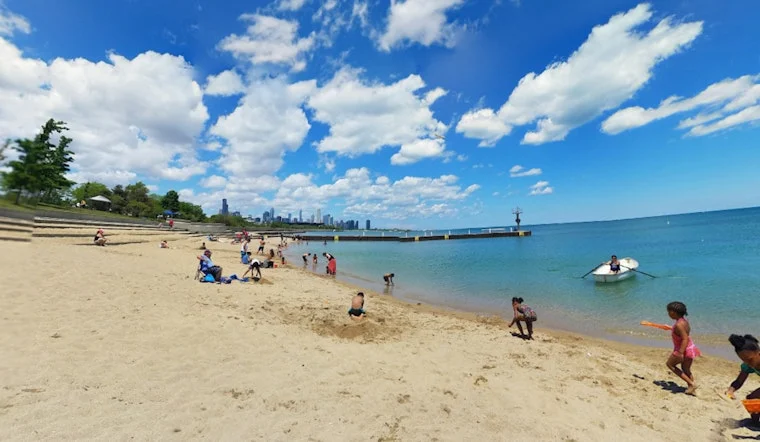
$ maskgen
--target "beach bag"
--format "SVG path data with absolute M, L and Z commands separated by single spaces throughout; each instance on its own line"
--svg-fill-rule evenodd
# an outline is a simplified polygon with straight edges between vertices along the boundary
M 208 282 L 212 283 L 215 282 L 214 276 L 211 274 L 207 274 L 202 278 L 201 282 Z

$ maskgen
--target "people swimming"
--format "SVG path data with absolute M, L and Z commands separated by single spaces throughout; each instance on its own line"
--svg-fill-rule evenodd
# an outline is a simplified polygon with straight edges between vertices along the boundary
M 388 273 L 383 276 L 383 280 L 385 281 L 386 285 L 395 285 L 393 281 L 393 279 L 395 275 L 394 273 Z
M 749 375 L 754 374 L 760 375 L 760 346 L 758 343 L 758 339 L 751 335 L 740 335 L 732 334 L 729 338 L 729 342 L 733 345 L 737 355 L 742 361 L 739 374 L 725 393 L 729 398 L 734 399 L 734 393 L 743 386 Z M 747 395 L 745 399 L 760 399 L 760 387 Z M 760 425 L 760 413 L 750 413 L 753 424 L 756 426 Z
M 533 338 L 533 328 L 532 324 L 537 320 L 537 315 L 533 309 L 522 303 L 524 302 L 523 298 L 513 297 L 512 300 L 513 314 L 513 318 L 508 327 L 512 327 L 516 323 L 520 332 L 520 338 L 532 340 Z M 528 335 L 526 336 L 520 323 L 521 322 L 525 322 L 528 333 Z
M 349 317 L 354 320 L 360 320 L 366 317 L 366 313 L 364 309 L 364 292 L 358 292 L 352 299 L 351 303 L 351 307 L 348 311 Z
M 693 341 L 690 336 L 691 328 L 687 318 L 687 308 L 684 303 L 675 301 L 668 304 L 666 308 L 670 318 L 676 321 L 672 329 L 672 338 L 674 349 L 666 362 L 667 367 L 675 374 L 687 383 L 686 394 L 694 395 L 697 388 L 694 377 L 691 371 L 692 363 L 697 356 L 701 355 L 700 351 Z

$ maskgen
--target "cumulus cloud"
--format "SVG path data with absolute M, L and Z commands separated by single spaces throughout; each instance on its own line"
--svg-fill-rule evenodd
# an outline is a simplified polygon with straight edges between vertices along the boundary
M 295 151 L 300 147 L 311 126 L 302 108 L 303 103 L 316 87 L 315 81 L 307 81 L 290 84 L 283 78 L 257 80 L 250 84 L 245 95 L 232 113 L 220 117 L 209 130 L 210 134 L 227 140 L 226 145 L 221 148 L 219 167 L 231 174 L 239 176 L 258 176 L 274 174 L 283 164 L 283 157 L 287 151 Z
M 208 116 L 200 86 L 194 80 L 193 68 L 181 57 L 147 51 L 129 59 L 114 53 L 108 54 L 107 61 L 94 62 L 81 58 L 71 60 L 58 58 L 49 62 L 26 56 L 11 42 L 0 38 L 0 123 L 0 139 L 33 137 L 43 123 L 51 117 L 68 123 L 71 129 L 67 135 L 74 139 L 72 146 L 75 156 L 72 173 L 79 180 L 99 179 L 110 184 L 123 183 L 139 175 L 176 180 L 182 180 L 205 172 L 206 165 L 196 159 L 195 148 L 196 139 L 201 133 Z
M 302 38 L 298 37 L 298 22 L 294 20 L 286 20 L 259 14 L 242 14 L 240 19 L 251 23 L 248 27 L 245 35 L 232 34 L 224 38 L 219 44 L 219 48 L 224 51 L 229 52 L 239 58 L 248 60 L 252 63 L 258 65 L 264 64 L 283 65 L 287 66 L 294 72 L 302 71 L 306 66 L 305 56 L 315 45 L 315 34 Z
M 543 171 L 539 168 L 535 168 L 527 169 L 520 165 L 514 165 L 509 171 L 510 173 L 510 177 L 515 178 L 519 177 L 534 176 L 541 175 Z
M 17 31 L 28 35 L 31 31 L 31 26 L 27 19 L 8 10 L 0 3 L 0 36 L 12 36 Z
M 297 11 L 301 9 L 308 0 L 280 0 L 277 5 L 277 9 L 284 11 Z
M 392 158 L 392 164 L 410 164 L 425 158 L 440 157 L 445 154 L 445 142 L 434 134 L 446 132 L 447 126 L 434 118 L 430 105 L 446 92 L 437 88 L 421 97 L 416 93 L 426 85 L 418 75 L 411 75 L 390 85 L 365 82 L 359 78 L 359 71 L 345 68 L 341 70 L 326 84 L 313 93 L 308 100 L 308 106 L 314 110 L 314 120 L 330 125 L 329 135 L 317 143 L 317 151 L 322 152 L 334 152 L 340 155 L 353 157 L 373 153 L 385 146 L 400 146 L 400 150 Z
M 520 80 L 507 101 L 497 112 L 491 109 L 478 109 L 465 114 L 458 123 L 456 131 L 470 138 L 481 139 L 481 146 L 490 146 L 511 132 L 513 127 L 536 123 L 536 128 L 526 133 L 521 142 L 525 144 L 538 144 L 563 140 L 571 130 L 596 118 L 605 111 L 617 108 L 648 82 L 656 65 L 680 51 L 702 33 L 702 22 L 677 22 L 669 17 L 659 21 L 649 32 L 639 29 L 651 20 L 653 13 L 648 4 L 641 4 L 631 10 L 613 16 L 606 24 L 594 27 L 587 39 L 567 60 L 551 64 L 541 74 L 529 73 Z
M 344 176 L 336 178 L 333 183 L 319 186 L 313 183 L 311 175 L 301 174 L 291 175 L 280 183 L 273 202 L 276 207 L 282 207 L 284 211 L 311 210 L 326 206 L 329 201 L 337 200 L 346 205 L 342 216 L 374 216 L 389 219 L 404 219 L 412 217 L 428 217 L 438 215 L 456 213 L 458 204 L 467 198 L 481 186 L 474 184 L 464 188 L 458 184 L 458 177 L 451 175 L 443 175 L 437 178 L 417 177 L 408 176 L 393 182 L 385 176 L 380 176 L 373 180 L 368 168 L 348 169 Z M 311 203 L 311 207 L 302 207 L 305 201 Z
M 212 175 L 207 177 L 206 177 L 200 181 L 200 186 L 208 188 L 219 188 L 224 187 L 227 183 L 227 178 L 217 175 Z
M 551 184 L 547 181 L 539 181 L 530 187 L 531 191 L 530 191 L 529 195 L 545 195 L 553 193 L 553 188 L 548 185 Z
M 232 70 L 227 70 L 215 75 L 208 76 L 206 86 L 204 92 L 206 95 L 217 96 L 232 96 L 240 94 L 245 91 L 245 87 L 239 74 Z
M 754 107 L 760 104 L 760 75 L 747 75 L 734 79 L 726 79 L 712 84 L 693 97 L 687 98 L 673 96 L 663 100 L 657 108 L 644 108 L 639 106 L 629 107 L 618 111 L 605 120 L 602 125 L 602 131 L 609 134 L 616 134 L 645 125 L 657 120 L 666 118 L 676 114 L 700 109 L 703 111 L 695 116 L 682 120 L 678 126 L 679 129 L 689 129 L 687 136 L 700 136 L 758 120 L 758 112 Z
M 447 21 L 446 13 L 459 7 L 464 4 L 464 0 L 392 0 L 388 13 L 386 29 L 379 38 L 378 42 L 380 49 L 387 52 L 406 43 L 417 43 L 427 47 L 436 44 L 451 46 L 455 43 L 459 27 L 455 24 Z

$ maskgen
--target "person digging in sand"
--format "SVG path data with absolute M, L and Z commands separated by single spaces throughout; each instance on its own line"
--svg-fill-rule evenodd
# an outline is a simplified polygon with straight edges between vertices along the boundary
M 760 375 L 760 346 L 757 339 L 751 335 L 746 335 L 742 336 L 733 334 L 729 338 L 729 342 L 733 345 L 737 355 L 742 361 L 740 372 L 737 377 L 731 384 L 725 394 L 731 399 L 735 398 L 734 393 L 742 387 L 750 374 L 755 374 Z M 760 399 L 760 387 L 746 396 L 747 400 L 756 399 Z M 760 426 L 760 414 L 754 413 L 750 415 L 754 426 Z
M 676 320 L 672 330 L 672 337 L 674 350 L 666 362 L 668 368 L 687 383 L 685 394 L 694 395 L 697 388 L 694 377 L 691 371 L 691 367 L 694 359 L 702 354 L 690 337 L 691 328 L 689 322 L 685 317 L 688 313 L 685 304 L 678 302 L 671 302 L 666 307 L 670 318 Z
M 364 305 L 364 292 L 360 292 L 352 298 L 351 307 L 348 311 L 349 317 L 354 320 L 360 320 L 366 317 L 366 313 L 363 307 Z
M 513 319 L 509 325 L 510 328 L 516 323 L 520 332 L 520 338 L 532 340 L 533 328 L 532 324 L 537 320 L 537 316 L 534 310 L 528 306 L 523 304 L 523 298 L 513 297 L 512 300 L 513 313 L 514 313 Z M 524 333 L 520 322 L 525 321 L 528 333 L 527 337 Z
M 250 272 L 254 281 L 259 281 L 262 277 L 261 270 L 260 272 L 261 262 L 257 259 L 253 259 L 250 263 L 249 267 L 243 275 L 242 278 L 245 278 L 248 273 Z

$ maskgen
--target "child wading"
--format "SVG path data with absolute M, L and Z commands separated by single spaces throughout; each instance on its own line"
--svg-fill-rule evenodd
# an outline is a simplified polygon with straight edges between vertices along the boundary
M 690 337 L 691 328 L 689 323 L 685 317 L 688 313 L 685 304 L 678 302 L 672 302 L 667 305 L 667 311 L 671 319 L 676 320 L 672 330 L 672 337 L 674 350 L 666 362 L 667 367 L 688 384 L 685 394 L 694 395 L 697 388 L 694 377 L 691 371 L 691 367 L 693 362 L 696 357 L 702 354 Z M 680 370 L 678 366 L 680 363 Z

